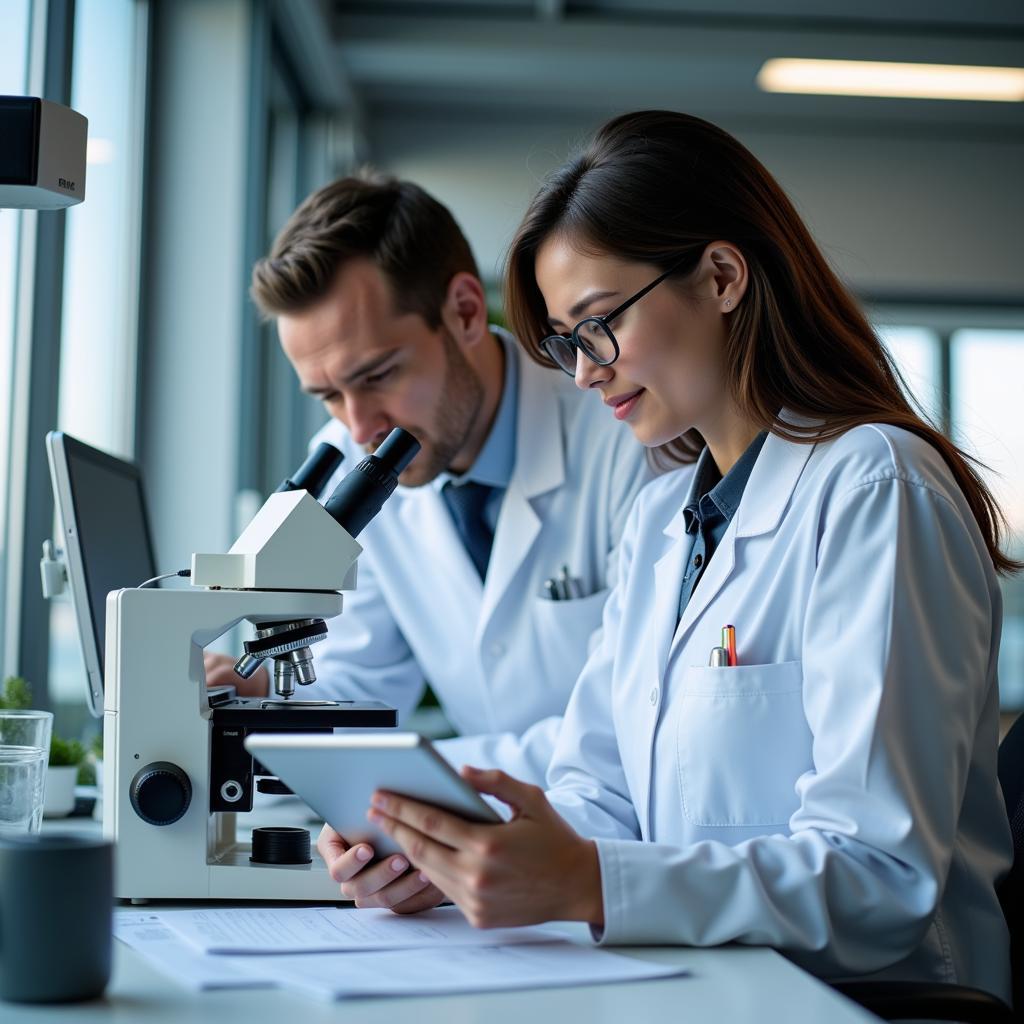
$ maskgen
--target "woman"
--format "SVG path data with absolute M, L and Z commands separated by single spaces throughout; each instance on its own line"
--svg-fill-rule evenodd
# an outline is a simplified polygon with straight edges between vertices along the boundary
M 552 175 L 533 202 L 511 247 L 506 288 L 510 321 L 529 353 L 571 373 L 665 461 L 685 466 L 654 481 L 640 494 L 624 536 L 618 583 L 605 610 L 603 639 L 577 683 L 551 769 L 547 796 L 500 773 L 465 771 L 477 788 L 512 805 L 512 822 L 481 827 L 393 794 L 377 794 L 371 814 L 400 844 L 417 870 L 388 885 L 340 872 L 360 904 L 415 911 L 448 895 L 481 927 L 577 918 L 607 943 L 769 944 L 821 975 L 958 981 L 1009 997 L 1008 939 L 994 887 L 1009 865 L 1012 845 L 996 777 L 1000 600 L 996 574 L 1021 568 L 1000 551 L 1000 512 L 968 459 L 909 406 L 891 362 L 855 303 L 839 283 L 780 187 L 744 147 L 713 125 L 679 113 L 649 112 L 621 116 L 601 128 L 587 151 Z M 723 630 L 735 626 L 736 663 L 720 668 Z

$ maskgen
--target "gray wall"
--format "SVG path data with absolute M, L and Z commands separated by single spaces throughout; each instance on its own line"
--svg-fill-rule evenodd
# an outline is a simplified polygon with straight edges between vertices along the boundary
M 1024 140 L 950 139 L 894 133 L 883 136 L 757 130 L 748 126 L 723 124 L 749 146 L 783 184 L 838 270 L 859 291 L 872 294 L 1024 300 L 1024 188 Z M 470 238 L 485 277 L 492 278 L 521 213 L 544 173 L 558 164 L 593 125 L 424 116 L 376 115 L 369 122 L 374 163 L 381 167 L 421 183 L 452 208 Z

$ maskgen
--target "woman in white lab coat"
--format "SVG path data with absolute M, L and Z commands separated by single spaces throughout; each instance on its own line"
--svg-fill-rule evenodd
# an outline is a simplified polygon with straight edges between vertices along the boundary
M 477 826 L 394 794 L 378 794 L 371 814 L 399 841 L 417 868 L 423 907 L 445 892 L 481 927 L 568 918 L 587 921 L 605 943 L 769 944 L 821 975 L 958 981 L 1009 995 L 1008 941 L 995 890 L 1012 857 L 1009 831 L 996 777 L 1000 603 L 997 575 L 1021 568 L 1000 550 L 1000 512 L 969 460 L 911 407 L 887 354 L 774 179 L 738 141 L 708 123 L 678 113 L 648 112 L 621 116 L 604 126 L 584 153 L 551 176 L 534 200 L 510 250 L 506 297 L 515 333 L 535 358 L 559 364 L 676 469 L 641 491 L 624 536 L 619 581 L 605 609 L 603 637 L 575 688 L 544 793 L 497 772 L 465 772 L 476 787 L 513 805 L 514 819 L 500 826 Z M 722 628 L 735 627 L 735 658 L 721 668 Z

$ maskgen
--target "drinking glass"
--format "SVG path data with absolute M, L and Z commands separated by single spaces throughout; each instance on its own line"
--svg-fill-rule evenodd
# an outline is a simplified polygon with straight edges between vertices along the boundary
M 46 771 L 48 759 L 53 717 L 50 712 L 30 710 L 0 710 L 0 837 L 28 833 L 38 833 L 41 827 Z

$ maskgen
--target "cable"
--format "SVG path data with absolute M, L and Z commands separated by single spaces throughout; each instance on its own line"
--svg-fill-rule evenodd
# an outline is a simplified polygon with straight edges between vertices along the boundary
M 138 589 L 140 589 L 168 578 L 177 577 L 191 578 L 191 569 L 183 569 L 177 571 L 156 576 L 140 584 Z

